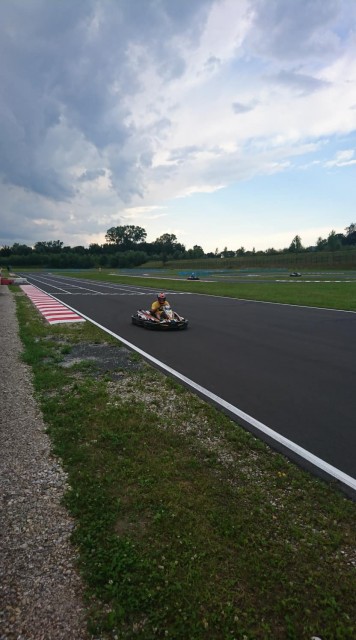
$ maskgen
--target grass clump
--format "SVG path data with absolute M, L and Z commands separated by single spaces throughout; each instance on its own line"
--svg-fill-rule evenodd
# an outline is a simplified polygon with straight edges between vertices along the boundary
M 317 636 L 327 640 L 351 640 L 355 635 L 356 604 L 355 599 L 355 505 L 328 485 L 297 468 L 202 400 L 142 362 L 134 368 L 94 375 L 84 367 L 62 367 L 63 347 L 90 341 L 98 344 L 108 342 L 108 336 L 89 324 L 47 326 L 24 297 L 18 295 L 18 312 L 25 359 L 33 368 L 36 391 L 55 451 L 61 457 L 71 485 L 64 499 L 77 524 L 72 538 L 80 551 L 79 567 L 87 587 L 89 627 L 95 637 L 109 638 L 253 640 L 257 639 L 296 640 Z

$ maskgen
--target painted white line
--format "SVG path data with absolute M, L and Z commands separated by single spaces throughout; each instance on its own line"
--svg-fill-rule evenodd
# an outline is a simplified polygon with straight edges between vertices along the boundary
M 300 280 L 289 280 L 285 279 L 287 280 L 275 280 L 275 282 L 282 283 L 287 283 L 285 282 L 294 283 L 300 283 L 298 284 L 305 283 L 346 283 L 355 282 L 355 280 L 304 280 L 306 279 Z
M 300 305 L 288 303 L 275 302 L 250 299 L 239 298 L 233 298 L 229 296 L 220 296 L 212 294 L 196 293 L 191 292 L 191 295 L 195 295 L 209 297 L 240 301 L 259 304 L 285 306 L 293 308 L 312 309 L 320 311 L 331 311 L 339 313 L 347 313 L 356 314 L 356 311 L 331 308 L 321 307 L 316 307 L 308 305 Z
M 81 316 L 102 330 L 120 341 L 166 372 L 178 379 L 216 404 L 247 423 L 276 442 L 280 444 L 303 459 L 330 476 L 356 491 L 356 479 L 350 476 L 286 438 L 238 408 L 201 386 L 190 379 L 144 351 L 132 343 L 82 313 Z M 68 305 L 75 313 L 80 313 L 78 310 Z
M 75 280 L 73 278 L 71 286 L 73 290 L 78 289 L 92 293 L 94 292 L 99 295 L 105 295 L 100 292 L 95 291 L 97 290 L 90 289 L 87 287 L 82 287 L 78 285 L 75 284 Z M 60 280 L 54 278 L 52 279 L 51 277 L 50 284 L 53 288 L 58 290 L 60 292 L 66 292 L 62 287 L 58 286 L 57 286 L 52 282 L 54 281 L 58 283 L 63 284 Z M 33 278 L 35 281 L 40 283 L 41 284 L 49 284 L 49 282 L 44 281 L 39 278 Z M 76 293 L 75 290 L 74 293 Z
M 281 444 L 289 450 L 295 453 L 318 468 L 345 484 L 356 490 L 356 480 L 316 456 L 278 433 L 221 398 L 160 361 L 123 338 L 95 322 L 94 323 L 101 329 L 109 333 L 159 367 L 180 380 L 207 398 L 249 424 L 275 441 Z M 87 320 L 93 321 L 87 317 Z
M 127 284 L 113 283 L 102 281 L 89 280 L 84 278 L 74 278 L 63 276 L 53 276 L 48 279 L 31 276 L 34 281 L 39 284 L 51 286 L 55 289 L 58 289 L 62 295 L 108 295 L 157 295 L 157 290 L 152 287 L 138 286 Z M 103 291 L 93 290 L 87 287 L 81 287 L 75 284 L 76 281 L 87 284 L 95 284 L 104 289 L 113 289 L 115 293 L 110 293 Z M 190 295 L 191 292 L 166 291 L 171 295 L 177 294 L 178 295 Z M 55 286 L 54 282 L 67 287 L 67 290 Z M 83 291 L 77 291 L 77 289 L 81 289 Z M 68 292 L 68 288 L 73 290 L 69 291 Z
M 249 299 L 245 299 L 240 297 L 234 298 L 230 296 L 222 296 L 197 292 L 189 291 L 172 291 L 166 290 L 166 294 L 170 296 L 173 295 L 194 295 L 232 300 L 259 304 L 274 305 L 285 306 L 289 307 L 296 308 L 312 309 L 322 311 L 331 311 L 341 313 L 356 314 L 356 311 L 314 306 L 308 305 L 301 305 L 268 301 Z M 147 295 L 150 293 L 150 287 L 147 287 Z M 115 295 L 128 295 L 126 294 L 112 294 Z M 145 288 L 143 285 L 139 288 L 143 289 Z M 99 294 L 102 295 L 111 295 L 109 294 Z M 293 282 L 288 280 L 285 282 Z M 145 296 L 146 292 L 142 292 Z M 91 295 L 89 294 L 82 294 L 85 295 Z M 50 284 L 49 282 L 44 284 Z M 128 287 L 131 285 L 127 285 Z
M 301 305 L 268 301 L 250 299 L 246 299 L 239 297 L 235 298 L 230 296 L 221 296 L 213 294 L 208 294 L 199 292 L 187 291 L 170 291 L 166 290 L 166 293 L 170 295 L 178 294 L 185 295 L 194 295 L 240 301 L 261 304 L 273 305 L 286 306 L 296 308 L 314 309 L 322 311 L 332 311 L 336 312 L 356 314 L 356 311 L 314 306 L 308 305 Z M 285 280 L 285 282 L 293 283 L 293 280 Z M 150 287 L 147 287 L 147 293 L 149 293 Z M 126 276 L 129 277 L 142 277 L 140 276 Z M 351 280 L 348 282 L 356 282 L 356 280 Z M 142 284 L 140 288 L 145 288 Z M 127 285 L 128 287 L 131 285 Z

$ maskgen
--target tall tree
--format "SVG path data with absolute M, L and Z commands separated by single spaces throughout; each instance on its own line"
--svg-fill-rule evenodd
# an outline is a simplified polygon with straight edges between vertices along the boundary
M 340 234 L 336 234 L 336 230 L 332 230 L 329 235 L 327 241 L 327 248 L 331 251 L 336 251 L 341 249 L 342 245 L 341 241 Z
M 203 258 L 205 254 L 204 255 L 204 251 L 201 246 L 197 245 L 194 245 L 193 248 L 188 250 L 187 252 L 187 256 L 194 259 Z
M 345 244 L 350 245 L 356 245 L 356 223 L 352 223 L 345 229 L 346 233 Z
M 155 240 L 155 243 L 159 244 L 164 245 L 167 247 L 173 247 L 177 242 L 177 238 L 174 234 L 170 234 L 166 233 L 161 236 Z
M 348 236 L 354 233 L 356 233 L 356 223 L 352 223 L 347 227 L 345 229 L 347 237 Z
M 108 229 L 105 238 L 108 243 L 114 244 L 118 246 L 126 247 L 130 247 L 134 244 L 144 241 L 147 235 L 146 231 L 142 227 L 131 225 L 125 225 L 123 226 L 119 226 Z
M 89 245 L 89 252 L 92 253 L 97 254 L 101 254 L 102 252 L 102 246 L 96 243 L 92 243 L 90 244 Z
M 0 250 L 0 255 L 4 257 L 9 257 L 11 254 L 12 256 L 12 249 L 7 245 L 3 245 Z
M 59 240 L 56 240 L 52 241 L 40 241 L 35 243 L 34 247 L 34 251 L 37 253 L 60 253 L 62 249 L 64 243 Z
M 322 238 L 320 235 L 316 242 L 316 247 L 317 251 L 321 251 L 326 249 L 327 247 L 327 240 Z
M 290 245 L 288 250 L 291 252 L 299 252 L 303 250 L 304 249 L 301 239 L 299 235 L 296 235 L 293 239 L 291 245 Z
M 15 255 L 28 255 L 32 252 L 32 248 L 24 244 L 14 243 L 12 247 L 12 253 Z
M 156 239 L 154 243 L 155 251 L 160 254 L 167 256 L 169 255 L 171 256 L 175 255 L 178 259 L 179 254 L 183 254 L 185 251 L 185 246 L 177 242 L 177 237 L 173 234 L 166 233 Z

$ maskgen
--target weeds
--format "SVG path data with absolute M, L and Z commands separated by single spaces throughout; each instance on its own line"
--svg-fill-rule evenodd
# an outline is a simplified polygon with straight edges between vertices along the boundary
M 85 343 L 106 344 L 108 336 L 89 324 L 47 326 L 23 296 L 17 295 L 18 313 L 25 360 L 33 367 L 35 386 L 55 453 L 61 457 L 71 484 L 64 501 L 76 520 L 73 542 L 80 548 L 79 567 L 87 586 L 89 627 L 95 637 L 191 640 L 310 639 L 313 635 L 328 640 L 351 640 L 355 635 L 355 505 L 331 487 L 299 469 L 180 385 L 155 371 L 134 355 L 136 368 L 120 365 L 120 376 L 115 378 L 113 370 L 93 373 L 85 361 L 78 367 L 60 366 L 74 344 Z

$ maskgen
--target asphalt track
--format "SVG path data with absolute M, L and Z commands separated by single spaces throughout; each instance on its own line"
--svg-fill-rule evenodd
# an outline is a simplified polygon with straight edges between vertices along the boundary
M 320 475 L 335 478 L 354 498 L 356 486 L 356 313 L 258 302 L 177 292 L 167 293 L 167 298 L 178 312 L 189 319 L 188 331 L 166 333 L 146 330 L 131 324 L 131 315 L 139 308 L 148 308 L 157 291 L 148 287 L 93 282 L 89 280 L 43 274 L 26 276 L 30 282 L 145 353 L 157 365 L 193 384 L 193 388 L 222 408 L 238 422 L 304 466 Z M 330 473 L 329 465 L 339 473 Z

